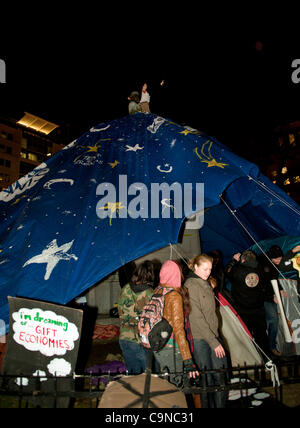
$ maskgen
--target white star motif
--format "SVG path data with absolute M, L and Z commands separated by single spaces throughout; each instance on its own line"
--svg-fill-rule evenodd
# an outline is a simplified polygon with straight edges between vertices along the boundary
M 35 263 L 46 263 L 47 265 L 46 269 L 46 273 L 44 277 L 45 281 L 49 279 L 51 275 L 53 270 L 60 260 L 72 260 L 70 259 L 79 260 L 74 254 L 68 254 L 67 251 L 72 247 L 74 240 L 59 247 L 57 245 L 57 240 L 55 239 L 49 243 L 46 247 L 46 249 L 42 251 L 42 253 L 38 255 L 33 257 L 22 266 L 25 267 L 30 264 Z
M 140 147 L 139 144 L 134 145 L 136 146 L 132 146 L 126 145 L 126 149 L 127 147 L 126 151 L 132 151 L 137 152 L 137 150 L 143 150 L 144 147 Z

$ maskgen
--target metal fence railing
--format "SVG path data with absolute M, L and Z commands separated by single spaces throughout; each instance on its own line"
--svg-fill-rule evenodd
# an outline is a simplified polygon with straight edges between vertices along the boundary
M 18 373 L 20 374 L 0 374 L 0 408 L 11 407 L 41 407 L 54 408 L 69 407 L 73 408 L 84 407 L 97 408 L 108 383 L 123 378 L 126 374 L 117 373 L 85 374 L 75 374 L 69 377 L 55 377 L 35 376 Z M 187 395 L 201 394 L 202 405 L 208 405 L 205 401 L 209 393 L 225 391 L 229 395 L 233 390 L 241 394 L 236 406 L 243 407 L 247 405 L 248 391 L 254 388 L 258 390 L 269 388 L 274 401 L 282 406 L 283 401 L 283 386 L 287 385 L 300 384 L 300 361 L 298 357 L 289 361 L 281 361 L 276 364 L 280 385 L 274 385 L 270 371 L 264 365 L 244 366 L 233 367 L 216 370 L 202 370 L 197 382 L 189 382 L 185 381 L 178 385 L 178 389 Z M 151 397 L 151 371 L 147 372 L 142 407 L 148 408 Z M 211 375 L 220 380 L 217 384 L 210 383 Z M 163 378 L 168 379 L 169 374 L 158 375 Z

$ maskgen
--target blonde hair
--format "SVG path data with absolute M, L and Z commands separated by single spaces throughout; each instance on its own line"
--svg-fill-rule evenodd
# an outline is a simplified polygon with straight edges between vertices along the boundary
M 207 262 L 211 262 L 213 265 L 213 258 L 209 256 L 206 254 L 201 254 L 197 256 L 196 256 L 188 261 L 188 266 L 190 270 L 194 271 L 194 267 L 195 265 L 200 266 L 202 263 Z

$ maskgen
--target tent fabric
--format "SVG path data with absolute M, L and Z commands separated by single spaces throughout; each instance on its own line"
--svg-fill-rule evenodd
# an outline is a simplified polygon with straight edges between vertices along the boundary
M 228 301 L 221 293 L 217 293 L 217 300 L 219 303 L 218 310 L 220 314 L 220 331 L 229 353 L 232 366 L 235 367 L 239 365 L 259 365 L 263 363 L 263 361 L 255 345 L 251 334 L 240 316 Z
M 223 196 L 228 206 L 220 204 L 207 211 L 205 215 L 205 223 L 200 234 L 202 247 L 203 251 L 208 252 L 216 249 L 220 249 L 224 256 L 224 262 L 227 263 L 235 253 L 244 251 L 250 247 L 257 248 L 257 243 L 264 240 L 272 241 L 277 239 L 281 240 L 283 236 L 289 235 L 295 242 L 299 242 L 300 228 L 300 207 L 280 189 L 267 179 L 263 174 L 259 174 L 259 178 L 255 181 L 248 177 L 248 187 L 245 191 L 246 194 L 252 189 L 252 197 L 244 205 L 236 206 L 237 196 L 236 184 L 234 183 L 233 191 L 234 199 L 231 193 L 231 185 L 227 188 Z M 245 178 L 240 181 L 244 183 L 246 188 Z M 230 210 L 233 210 L 234 216 Z
M 0 318 L 8 325 L 8 313 L 7 296 L 20 296 L 62 304 L 66 304 L 124 264 L 170 244 L 176 244 L 185 217 L 206 207 L 205 217 L 201 235 L 204 251 L 224 247 L 227 255 L 234 247 L 246 247 L 250 244 L 240 227 L 220 202 L 220 195 L 224 195 L 230 203 L 242 216 L 253 233 L 257 230 L 256 237 L 262 239 L 286 234 L 299 235 L 300 229 L 298 215 L 262 189 L 248 177 L 265 182 L 257 166 L 238 156 L 215 139 L 191 128 L 178 125 L 170 120 L 151 114 L 140 113 L 95 126 L 54 156 L 8 188 L 0 193 Z M 151 190 L 154 183 L 169 188 L 170 194 Z M 272 189 L 281 194 L 281 198 L 299 210 L 293 201 L 272 185 Z M 177 193 L 170 190 L 177 186 Z

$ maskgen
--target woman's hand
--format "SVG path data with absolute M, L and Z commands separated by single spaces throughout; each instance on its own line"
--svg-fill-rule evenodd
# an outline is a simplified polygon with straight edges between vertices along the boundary
M 196 379 L 194 378 L 199 377 L 199 372 L 197 371 L 192 371 L 194 372 L 189 372 L 189 378 L 193 378 Z
M 222 345 L 219 345 L 218 347 L 214 349 L 215 353 L 217 357 L 217 358 L 221 358 L 225 357 L 226 353 L 225 355 L 225 351 Z
M 187 372 L 188 372 L 190 378 L 195 378 L 199 376 L 199 374 L 197 370 L 196 371 L 196 366 L 194 364 L 192 359 L 188 359 L 183 361 L 184 370 Z

